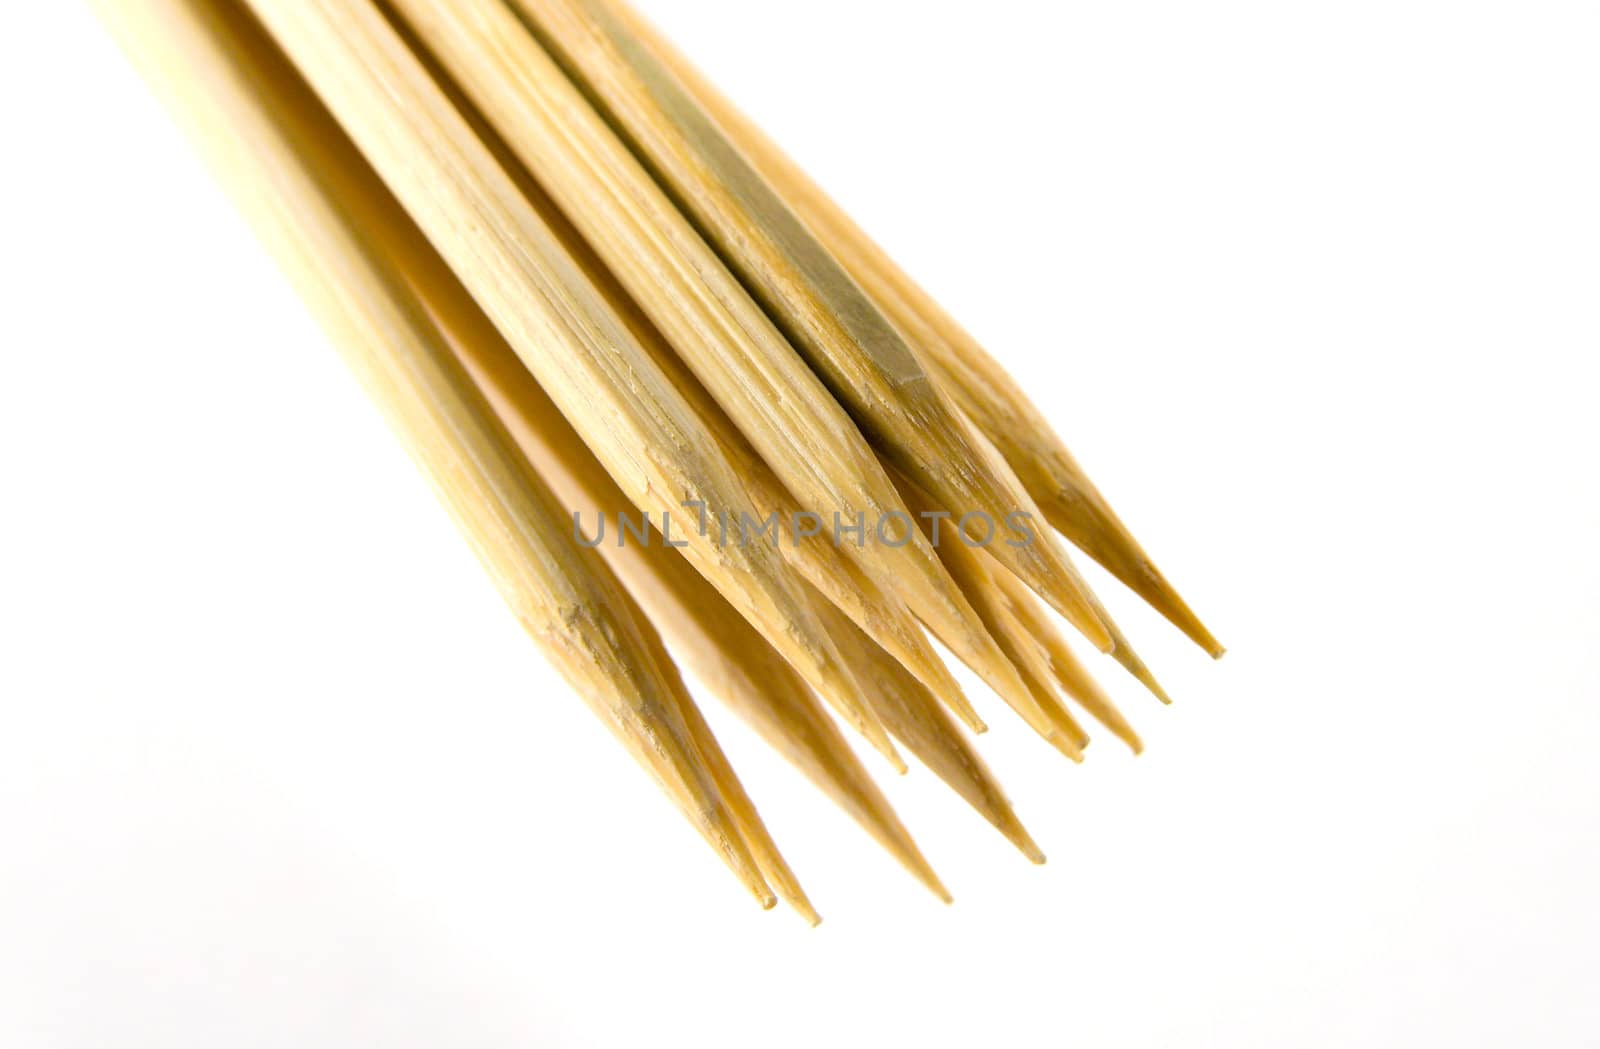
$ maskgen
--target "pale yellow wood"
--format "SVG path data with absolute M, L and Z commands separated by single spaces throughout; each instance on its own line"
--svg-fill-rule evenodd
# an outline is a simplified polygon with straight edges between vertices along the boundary
M 1214 656 L 1223 654 L 1221 646 L 1152 562 L 1023 390 L 978 342 L 892 260 L 802 169 L 723 95 L 646 20 L 619 0 L 615 6 L 630 28 L 709 113 L 754 166 L 900 330 L 960 406 L 998 446 L 1051 523 Z
M 1056 697 L 1046 653 L 1014 618 L 994 582 L 989 564 L 996 563 L 980 550 L 970 548 L 946 526 L 944 537 L 934 545 L 941 559 L 964 592 L 1026 686 L 1026 696 L 1011 703 L 1015 711 L 1048 742 L 1075 761 L 1082 761 L 1082 745 L 1088 739 Z M 930 538 L 938 523 L 926 516 L 937 504 L 912 480 L 891 466 L 891 471 L 907 504 L 913 509 Z
M 866 828 L 910 873 L 942 899 L 949 894 L 908 833 L 818 707 L 804 684 L 760 636 L 675 552 L 664 545 L 602 544 L 599 549 L 658 624 L 674 649 L 694 673 Z M 596 511 L 615 512 L 626 500 L 473 303 L 427 251 L 394 238 L 390 253 L 415 260 L 411 268 L 424 273 L 425 296 L 467 365 L 523 447 L 569 506 L 581 508 L 589 522 Z M 838 648 L 894 736 L 1035 863 L 1044 859 L 986 766 L 943 711 L 934 693 L 878 645 L 831 601 L 815 603 Z M 616 293 L 580 245 L 568 245 L 607 296 Z M 643 345 L 659 341 L 639 316 L 631 316 Z M 619 313 L 630 316 L 628 305 L 618 301 Z
M 990 574 L 1013 617 L 1045 650 L 1056 680 L 1073 700 L 1137 754 L 1143 752 L 1143 742 L 1109 696 L 1075 655 L 1064 637 L 1057 631 L 1031 593 L 1006 572 L 995 571 Z
M 254 27 L 236 11 L 208 0 L 94 0 L 100 15 L 186 127 L 381 409 L 474 547 L 505 600 L 554 664 L 651 773 L 750 890 L 768 906 L 773 901 L 721 793 L 728 782 L 714 743 L 683 717 L 692 704 L 648 622 L 599 559 L 567 540 L 561 507 L 532 471 L 401 277 L 353 223 L 327 179 L 331 125 L 308 118 L 308 98 Z
M 758 516 L 789 520 L 800 509 L 781 482 L 676 355 L 630 296 L 512 155 L 496 153 L 522 193 L 636 340 L 684 398 L 743 479 Z M 884 593 L 831 543 L 815 540 L 782 545 L 781 552 L 797 573 L 846 613 L 877 642 L 898 659 L 975 732 L 986 728 L 903 602 Z M 1026 696 L 1026 687 L 1008 661 L 968 663 L 1001 696 Z M 478 133 L 494 146 L 493 130 L 479 125 Z M 471 117 L 470 100 L 457 99 Z
M 911 837 L 802 679 L 782 657 L 675 549 L 634 543 L 623 547 L 604 545 L 598 549 L 691 670 L 819 786 L 920 880 L 932 874 Z M 308 93 L 279 100 L 280 113 L 306 112 L 301 141 L 323 145 L 321 172 L 336 194 L 346 219 L 361 230 L 404 279 L 519 445 L 567 507 L 616 513 L 630 509 L 630 503 L 391 194 Z M 758 864 L 775 889 L 809 920 L 817 916 L 733 779 L 723 794 L 741 803 L 731 805 Z M 689 728 L 703 732 L 703 722 L 695 717 Z M 283 77 L 295 75 L 280 64 Z
M 885 652 L 836 608 L 823 607 L 820 613 L 835 638 L 842 657 L 853 661 L 857 674 L 866 685 L 878 712 L 897 740 L 1033 862 L 1042 864 L 1046 858 L 1016 815 L 1000 786 L 967 739 L 926 687 L 895 660 L 884 658 Z M 933 892 L 949 900 L 941 883 L 924 881 Z
M 1092 588 L 1085 587 L 1084 594 L 1112 640 L 1111 657 L 1147 688 L 1164 704 L 1170 704 L 1171 699 L 1138 654 Z M 974 428 L 973 441 L 998 458 L 996 469 L 1009 476 L 1014 476 L 1009 465 L 983 433 Z M 998 570 L 1003 567 L 996 561 L 992 566 Z M 991 560 L 990 551 L 985 550 L 983 555 Z
M 743 157 L 719 126 L 630 30 L 609 0 L 510 0 L 549 51 L 587 89 L 660 179 L 881 453 L 956 515 L 982 511 L 998 523 L 1014 512 L 1028 513 L 1040 523 L 1033 541 L 1017 545 L 997 544 L 994 552 L 1099 647 L 1108 651 L 1113 642 L 1083 596 L 1083 583 L 1043 525 L 1043 517 L 1024 490 L 996 475 L 955 417 L 954 409 L 897 330 Z
M 406 44 L 373 5 L 350 0 L 247 0 L 254 11 L 372 165 L 638 509 L 681 516 L 690 500 L 737 519 L 753 509 L 736 473 L 665 376 L 653 365 Z M 842 668 L 833 647 L 778 553 L 760 544 L 717 543 L 714 535 L 687 530 L 685 555 L 823 694 L 850 715 L 851 723 L 898 767 L 904 768 L 885 732 Z
M 651 545 L 604 543 L 598 548 L 661 630 L 673 651 L 691 672 L 853 818 L 919 881 L 937 883 L 937 878 L 910 835 L 806 685 L 770 645 L 658 534 Z M 472 324 L 469 319 L 452 333 L 455 346 L 520 444 L 567 505 L 591 522 L 595 513 L 614 513 L 628 505 L 625 498 L 521 365 L 486 324 Z M 819 614 L 838 611 L 825 601 L 818 603 Z M 851 652 L 841 643 L 840 656 L 849 659 Z M 879 659 L 894 663 L 880 648 Z
M 390 0 L 395 9 L 561 211 L 799 505 L 820 518 L 824 538 L 812 542 L 828 542 L 835 522 L 864 524 L 864 541 L 837 544 L 880 589 L 902 600 L 958 656 L 972 665 L 1002 665 L 1004 657 L 920 533 L 904 523 L 905 506 L 854 423 L 662 189 L 501 0 Z M 878 525 L 888 518 L 894 542 L 882 542 Z

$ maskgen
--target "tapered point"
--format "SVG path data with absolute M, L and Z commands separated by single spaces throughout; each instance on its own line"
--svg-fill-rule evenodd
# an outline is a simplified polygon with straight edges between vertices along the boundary
M 1100 652 L 1108 654 L 1115 650 L 1115 641 L 1105 624 L 1091 609 L 1088 601 L 1080 598 L 1081 604 L 1067 601 L 1051 589 L 1032 587 L 1057 613 L 1065 619 L 1092 645 Z
M 850 719 L 860 733 L 877 752 L 882 755 L 896 773 L 902 775 L 907 773 L 908 767 L 889 738 L 887 731 L 870 703 L 863 701 L 853 703 L 849 709 Z
M 815 928 L 821 924 L 821 917 L 812 906 L 803 893 L 785 900 L 790 906 L 810 927 Z
M 958 685 L 952 681 L 948 688 L 932 689 L 935 698 L 971 731 L 980 734 L 987 731 L 987 726 Z
M 1137 653 L 1125 641 L 1110 656 L 1164 705 L 1172 705 L 1172 699 Z M 1070 677 L 1058 670 L 1058 677 L 1071 689 Z
M 1163 705 L 1171 705 L 1173 701 L 1162 685 L 1147 670 L 1141 674 L 1134 675 Z
M 1083 763 L 1085 755 L 1081 746 L 1058 729 L 1045 736 L 1046 741 L 1075 763 L 1079 764 Z
M 1046 863 L 1045 855 L 1012 810 L 1008 806 L 996 823 L 997 827 L 1008 840 L 1033 864 L 1042 865 Z
M 902 856 L 902 861 L 918 881 L 943 903 L 948 904 L 953 903 L 953 897 L 923 856 L 918 851 L 912 861 L 907 863 Z

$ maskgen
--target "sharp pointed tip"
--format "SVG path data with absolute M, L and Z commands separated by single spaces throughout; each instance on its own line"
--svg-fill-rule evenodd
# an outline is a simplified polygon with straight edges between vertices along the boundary
M 972 623 L 963 619 L 960 631 L 942 630 L 934 623 L 927 623 L 929 629 L 955 655 L 997 691 L 1002 690 L 992 684 L 994 675 L 1006 681 L 1008 662 L 1004 653 L 977 613 L 969 609 Z M 986 733 L 987 727 L 944 664 L 939 661 L 937 685 L 914 668 L 908 667 L 967 728 L 977 734 Z
M 809 899 L 802 893 L 785 898 L 785 902 L 812 928 L 818 927 L 822 921 L 821 917 L 811 904 Z
M 897 822 L 895 831 L 891 836 L 890 852 L 913 877 L 930 892 L 945 903 L 952 903 L 952 897 L 937 874 L 906 831 Z
M 876 751 L 885 759 L 896 774 L 905 776 L 909 770 L 907 764 L 887 736 L 881 729 L 879 733 L 862 732 Z
M 1159 582 L 1153 593 L 1138 591 L 1145 601 L 1214 659 L 1220 659 L 1227 650 L 1170 585 L 1151 566 L 1150 570 Z
M 1163 587 L 1154 595 L 1138 591 L 1147 603 L 1214 659 L 1220 659 L 1226 652 L 1226 648 L 1206 626 L 1175 591 L 1162 580 Z M 1164 601 L 1156 601 L 1156 596 L 1165 597 Z
M 941 663 L 942 678 L 936 687 L 930 684 L 911 668 L 913 675 L 927 687 L 941 705 L 972 731 L 980 734 L 987 731 L 987 727 L 955 679 Z
M 1046 518 L 1076 545 L 1137 594 L 1150 606 L 1215 659 L 1220 659 L 1226 650 L 1177 590 L 1165 577 L 1114 513 L 1095 496 L 1087 503 L 1077 485 L 1068 485 L 1045 500 Z
M 1148 679 L 1144 676 L 1139 679 L 1154 696 L 1164 705 L 1172 705 L 1173 701 L 1171 697 L 1160 683 L 1147 675 Z
M 1147 603 L 1170 622 L 1214 659 L 1221 659 L 1227 650 L 1176 592 L 1155 572 L 1160 584 L 1153 593 L 1137 590 Z
M 1042 865 L 1046 863 L 1046 856 L 1017 817 L 1012 809 L 1007 808 L 1002 817 L 997 823 L 998 828 L 1008 841 L 1012 843 L 1025 858 L 1035 865 Z
M 1112 654 L 1113 658 L 1133 677 L 1164 705 L 1172 705 L 1172 699 L 1165 689 L 1139 657 L 1128 647 L 1122 647 Z
M 906 828 L 883 800 L 883 810 L 876 822 L 874 836 L 896 861 L 922 885 L 935 895 L 948 903 L 951 899 L 948 891 Z
M 971 731 L 977 734 L 981 734 L 987 731 L 987 725 L 963 696 L 960 703 L 954 703 L 948 700 L 945 696 L 936 694 L 941 704 Z
M 1115 637 L 1086 600 L 1081 606 L 1064 600 L 1052 591 L 1034 588 L 1036 592 L 1081 635 L 1101 653 L 1110 654 L 1116 650 Z
M 842 686 L 835 686 L 838 690 L 828 698 L 839 700 L 833 705 L 869 744 L 875 750 L 884 757 L 896 772 L 903 775 L 908 771 L 906 763 L 899 754 L 889 736 L 887 730 L 871 704 L 854 691 L 844 692 Z
M 1076 764 L 1082 764 L 1085 757 L 1083 747 L 1058 730 L 1045 735 L 1045 739 L 1057 750 Z
M 1047 738 L 1054 730 L 1054 724 L 1033 694 L 1017 666 L 1000 653 L 998 660 L 972 667 L 984 682 L 1017 714 L 1036 732 Z

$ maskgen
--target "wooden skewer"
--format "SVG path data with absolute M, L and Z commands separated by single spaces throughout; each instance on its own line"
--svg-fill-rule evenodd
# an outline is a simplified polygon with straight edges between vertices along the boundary
M 965 662 L 1000 666 L 1005 659 L 919 532 L 913 528 L 893 485 L 850 418 L 667 196 L 501 0 L 461 0 L 444 6 L 428 0 L 389 1 L 542 187 L 799 505 L 817 516 L 826 543 L 836 522 L 861 526 L 863 541 L 834 542 L 885 592 L 901 599 Z M 885 540 L 878 525 L 886 519 L 898 528 Z
M 607 0 L 510 0 L 549 52 L 582 85 L 680 204 L 877 448 L 956 516 L 981 511 L 998 523 L 1017 512 L 1043 520 L 1026 492 L 997 478 L 955 417 L 953 408 L 896 329 L 749 164 L 699 104 L 632 33 Z M 1004 562 L 1103 651 L 1113 643 L 1084 596 L 1082 581 L 1043 528 L 1029 542 L 995 548 Z
M 614 6 L 633 33 L 714 118 L 735 145 L 902 332 L 960 406 L 998 446 L 1052 524 L 1215 657 L 1224 650 L 1146 554 L 1027 395 L 982 346 L 896 264 L 790 157 L 696 70 L 692 63 L 647 21 L 622 0 Z
M 791 519 L 798 508 L 780 481 L 675 354 L 651 322 L 558 209 L 466 99 L 455 92 L 450 96 L 547 225 L 640 345 L 683 397 L 743 478 L 755 509 L 764 518 L 777 513 L 780 520 Z M 985 732 L 986 727 L 902 603 L 885 594 L 831 543 L 814 541 L 782 546 L 783 553 L 800 576 L 844 612 L 877 643 L 906 666 L 921 681 L 974 732 Z M 1026 686 L 1008 660 L 968 661 L 968 665 L 1002 697 L 1019 697 L 1024 705 L 1031 704 Z
M 1127 745 L 1137 755 L 1143 752 L 1143 742 L 1108 695 L 1074 654 L 1064 638 L 1049 621 L 1032 594 L 1007 573 L 992 570 L 991 577 L 1016 621 L 1046 651 L 1050 668 L 1063 689 L 1093 717 Z
M 907 830 L 801 678 L 761 634 L 737 613 L 723 596 L 657 535 L 651 543 L 601 544 L 597 547 L 690 671 L 848 813 L 921 883 L 933 885 L 939 881 Z M 384 211 L 385 250 L 405 271 L 457 353 L 519 445 L 568 507 L 592 520 L 595 513 L 616 514 L 628 506 L 627 499 L 447 267 L 373 177 L 363 206 Z
M 739 831 L 741 839 L 764 879 L 774 892 L 813 927 L 821 923 L 821 918 L 780 851 L 697 706 L 680 681 L 674 695 L 680 718 L 697 752 L 702 756 L 724 804 Z M 674 666 L 659 635 L 652 630 L 643 639 L 657 665 Z
M 787 490 L 691 373 L 620 284 L 467 99 L 457 91 L 442 70 L 434 69 L 435 78 L 529 203 L 625 327 L 682 396 L 745 483 L 751 501 L 762 520 L 776 514 L 780 520 L 791 520 L 799 509 Z M 975 732 L 987 730 L 957 683 L 924 636 L 914 617 L 901 602 L 884 593 L 831 543 L 811 541 L 781 546 L 782 553 L 799 575 L 845 612 L 884 648 L 902 662 Z M 1001 694 L 1026 690 L 1009 663 L 975 665 L 973 669 Z
M 661 545 L 601 546 L 602 551 L 692 673 L 838 804 L 918 880 L 932 889 L 940 881 L 887 801 L 803 681 L 766 640 L 675 552 Z M 600 511 L 625 504 L 620 492 L 578 441 L 569 440 L 570 429 L 535 384 L 504 371 L 483 380 L 499 412 L 569 505 Z M 473 351 L 472 371 L 495 367 L 481 349 Z M 828 602 L 818 602 L 819 615 L 841 614 Z
M 1035 863 L 1044 857 L 954 719 L 984 726 L 919 625 L 919 619 L 1055 748 L 1080 763 L 1090 737 L 1063 699 L 1068 696 L 1138 754 L 1143 743 L 1037 601 L 1043 600 L 1162 699 L 1167 696 L 1043 522 L 1046 518 L 1216 656 L 1222 648 L 1167 583 L 1017 385 L 824 194 L 621 0 L 91 0 L 190 131 L 457 521 L 506 602 L 556 667 L 764 908 L 782 898 L 813 925 L 821 920 L 677 671 L 677 656 L 941 900 L 951 896 L 825 709 L 826 704 L 904 772 L 892 735 Z M 631 506 L 661 522 L 630 542 L 580 543 L 578 510 L 621 517 Z M 822 524 L 822 536 L 748 539 L 745 523 L 788 522 L 804 511 Z M 1029 543 L 992 541 L 1023 515 Z M 981 550 L 969 546 L 968 516 L 988 518 Z M 824 533 L 862 522 L 859 545 Z
M 774 902 L 722 791 L 737 785 L 713 739 L 683 718 L 693 705 L 648 622 L 598 558 L 566 539 L 560 506 L 531 470 L 408 288 L 369 241 L 346 220 L 342 203 L 325 182 L 318 128 L 304 119 L 306 97 L 248 19 L 210 0 L 96 0 L 97 11 L 144 73 L 163 94 L 383 411 L 476 550 L 504 598 L 559 670 L 611 727 L 752 893 L 767 907 Z
M 1170 704 L 1172 700 L 1125 636 L 1117 623 L 1105 608 L 1092 588 L 1085 586 L 1084 593 L 1091 606 L 1113 640 L 1113 647 L 1110 654 L 1112 658 L 1142 684 L 1164 704 Z M 973 429 L 973 438 L 975 443 L 997 457 L 996 470 L 1009 477 L 1015 476 L 1011 468 L 983 433 Z M 1004 567 L 996 562 L 994 568 Z M 987 557 L 991 553 L 985 549 L 984 553 Z
M 766 641 L 670 548 L 633 544 L 599 547 L 694 673 L 844 808 L 917 879 L 942 899 L 949 899 L 946 888 L 793 671 L 778 658 Z M 424 256 L 417 268 L 429 271 L 426 297 L 467 365 L 521 445 L 569 505 L 614 512 L 626 500 L 463 290 L 450 291 L 454 279 L 436 258 L 430 268 Z M 942 710 L 940 697 L 897 659 L 892 659 L 842 608 L 882 613 L 869 596 L 864 603 L 836 600 L 814 602 L 821 619 L 890 732 L 1033 862 L 1045 860 L 990 772 Z M 548 215 L 556 232 L 652 355 L 665 352 L 659 336 L 558 217 Z M 774 478 L 757 485 L 752 479 L 769 472 L 747 446 L 735 455 L 755 491 L 781 491 Z M 733 445 L 738 443 L 702 390 L 687 394 L 720 438 Z M 390 256 L 432 255 L 400 240 L 389 245 Z M 844 587 L 871 591 L 870 581 L 845 577 Z M 840 560 L 824 574 L 834 583 L 849 563 Z M 694 391 L 695 379 L 678 375 L 678 386 Z M 823 558 L 801 557 L 798 564 L 828 563 Z M 756 494 L 757 509 L 767 513 L 768 505 Z M 535 187 L 531 197 L 544 209 Z
M 934 505 L 930 497 L 912 480 L 892 469 L 904 499 L 916 512 L 945 565 L 964 592 L 1024 682 L 1034 709 L 1032 717 L 1018 709 L 1018 713 L 1048 742 L 1077 763 L 1082 761 L 1087 736 L 1055 695 L 1046 654 L 1012 614 L 994 582 L 986 561 L 947 528 L 942 540 L 932 538 L 938 523 L 925 515 Z
M 345 218 L 407 284 L 519 446 L 567 506 L 623 512 L 629 502 L 406 213 L 276 52 L 255 71 L 256 83 L 283 85 L 272 107 L 281 119 L 296 118 L 296 141 L 311 156 Z M 901 822 L 800 677 L 767 640 L 671 547 L 635 543 L 624 546 L 602 545 L 598 550 L 697 675 L 843 808 L 920 880 L 938 881 Z M 759 867 L 782 896 L 811 922 L 817 917 L 690 702 L 686 724 L 712 765 L 718 766 L 723 789 Z M 263 52 L 273 45 L 258 38 Z
M 736 474 L 667 378 L 654 366 L 403 40 L 371 4 L 325 0 L 248 0 L 251 8 L 613 477 L 640 510 L 681 517 L 690 501 L 738 520 L 753 509 Z M 760 544 L 717 543 L 713 535 L 684 530 L 685 556 L 806 675 L 897 768 L 904 768 L 883 727 L 861 697 L 777 552 Z
M 851 660 L 879 714 L 899 742 L 949 786 L 1032 862 L 1043 864 L 1046 858 L 1024 827 L 994 777 L 957 726 L 925 686 L 896 661 L 884 658 L 883 650 L 838 610 L 821 604 L 820 614 L 832 633 L 843 658 Z M 929 888 L 949 900 L 941 885 L 929 884 Z

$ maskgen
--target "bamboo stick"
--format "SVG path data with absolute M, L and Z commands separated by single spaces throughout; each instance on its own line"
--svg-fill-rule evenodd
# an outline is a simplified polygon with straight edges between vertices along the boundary
M 905 505 L 850 418 L 667 196 L 501 0 L 461 0 L 444 6 L 428 0 L 389 1 L 560 209 L 803 510 L 816 514 L 825 533 L 830 522 L 862 525 L 863 541 L 836 543 L 883 592 L 901 598 L 965 662 L 997 668 L 1005 659 L 919 532 L 908 526 Z M 899 528 L 886 542 L 878 526 L 887 519 Z
M 1114 642 L 1109 655 L 1164 704 L 1171 704 L 1171 699 L 1123 633 L 1118 624 L 1105 608 L 1092 588 L 1085 586 L 1084 596 Z M 1009 478 L 1016 476 L 1009 465 L 985 435 L 973 428 L 973 441 L 996 457 L 996 470 Z M 991 550 L 983 550 L 986 560 L 994 561 Z M 1004 568 L 995 561 L 994 568 Z
M 692 219 L 879 450 L 957 516 L 980 511 L 998 522 L 1017 512 L 1044 519 L 1025 492 L 996 476 L 954 415 L 954 409 L 893 326 L 760 177 L 676 78 L 637 40 L 607 0 L 510 0 L 550 53 L 585 88 Z M 1083 582 L 1042 528 L 1026 544 L 996 546 L 996 554 L 1103 651 L 1113 643 L 1082 594 Z
M 692 704 L 647 621 L 598 559 L 563 539 L 560 509 L 508 437 L 402 280 L 352 225 L 318 173 L 326 169 L 305 155 L 307 125 L 294 118 L 304 97 L 276 73 L 266 41 L 237 11 L 206 0 L 95 0 L 96 11 L 182 122 L 397 432 L 477 552 L 501 594 L 559 671 L 607 723 L 753 894 L 767 907 L 774 902 L 722 792 L 735 783 L 714 740 L 684 723 Z
M 473 108 L 470 101 L 452 90 L 454 102 L 561 243 L 644 350 L 680 392 L 744 480 L 758 514 L 788 519 L 799 509 L 779 480 L 668 346 L 662 336 L 570 223 Z M 901 602 L 885 595 L 830 543 L 812 541 L 782 546 L 782 552 L 801 577 L 843 611 L 878 644 L 897 658 L 975 733 L 987 729 Z M 1032 705 L 1026 687 L 1009 662 L 969 664 L 1000 696 L 1020 697 L 1023 705 Z M 453 86 L 447 80 L 441 83 L 449 91 Z
M 963 410 L 1002 451 L 1051 524 L 1215 657 L 1224 650 L 1154 564 L 1025 393 L 981 345 L 886 254 L 793 160 L 707 80 L 680 51 L 623 0 L 616 0 L 616 11 L 655 59 L 667 67 L 715 120 L 733 143 L 895 324 Z
M 832 202 L 620 0 L 91 0 L 193 134 L 460 526 L 503 597 L 548 657 L 764 908 L 782 898 L 813 925 L 819 917 L 678 672 L 679 659 L 940 899 L 950 895 L 826 710 L 831 708 L 903 773 L 897 740 L 1035 863 L 1045 859 L 952 715 L 981 732 L 984 724 L 922 631 L 924 624 L 1054 748 L 1079 763 L 1090 740 L 1067 697 L 1139 754 L 1143 743 L 1038 602 L 1042 599 L 1167 703 L 1164 691 L 1042 521 L 1046 518 L 1216 656 L 1222 649 L 1157 570 L 1013 381 Z M 801 516 L 865 527 L 861 543 L 746 534 L 747 525 Z M 641 535 L 586 550 L 573 509 L 621 517 L 630 507 L 650 515 Z M 1028 544 L 992 541 L 1021 514 L 1028 518 Z M 988 518 L 977 550 L 966 530 L 970 510 Z
M 1034 864 L 1045 863 L 1044 855 L 1015 814 L 1014 809 L 990 771 L 927 688 L 896 661 L 883 658 L 883 651 L 838 609 L 822 605 L 820 614 L 835 638 L 843 658 L 851 659 L 879 714 L 899 742 L 951 788 Z
M 343 216 L 406 283 L 515 440 L 567 507 L 604 507 L 614 513 L 625 509 L 629 502 L 392 195 L 290 69 L 275 55 L 256 72 L 257 83 L 284 82 L 272 107 L 281 119 L 296 118 L 295 138 L 310 155 Z M 599 551 L 696 675 L 841 806 L 920 881 L 939 882 L 914 841 L 801 678 L 764 637 L 671 547 L 637 544 L 599 547 Z M 817 917 L 751 808 L 741 820 L 765 846 L 753 851 L 768 880 L 810 921 Z M 697 713 L 688 726 L 701 740 L 710 738 Z M 744 797 L 734 778 L 722 794 Z M 701 749 L 715 751 L 714 739 Z M 724 779 L 732 776 L 722 761 Z
M 681 515 L 686 501 L 738 518 L 752 507 L 734 471 L 669 382 L 645 355 L 393 28 L 370 4 L 335 0 L 247 0 L 250 6 L 512 346 L 638 508 L 660 516 Z M 840 665 L 836 651 L 776 552 L 761 545 L 717 544 L 709 534 L 684 531 L 686 557 L 749 619 L 778 644 L 785 656 L 896 768 L 904 768 L 884 730 Z
M 946 535 L 943 541 L 933 541 L 938 554 L 1025 683 L 1034 709 L 1044 717 L 1026 718 L 1041 736 L 1076 763 L 1083 760 L 1082 748 L 1089 738 L 1055 696 L 1046 653 L 1012 614 L 995 582 L 986 560 L 967 547 L 959 536 Z M 926 516 L 935 503 L 916 483 L 894 469 L 893 474 L 908 505 L 912 507 L 931 539 L 940 522 Z
M 1050 668 L 1056 681 L 1080 706 L 1137 754 L 1143 753 L 1143 742 L 1109 696 L 1073 652 L 1067 642 L 1049 621 L 1033 595 L 1004 571 L 990 571 L 991 578 L 1015 620 L 1046 652 Z
M 933 889 L 940 881 L 897 816 L 801 678 L 761 634 L 748 622 L 658 534 L 650 543 L 602 544 L 597 548 L 660 629 L 673 650 L 693 674 L 852 817 L 919 881 Z M 402 260 L 456 351 L 518 443 L 573 512 L 614 514 L 628 506 L 625 496 L 419 233 L 409 234 L 402 213 L 388 222 L 390 255 Z M 375 185 L 368 201 L 382 201 L 382 187 Z M 819 613 L 833 606 L 819 601 Z
M 759 516 L 791 520 L 800 509 L 781 482 L 667 344 L 664 338 L 581 236 L 442 69 L 433 64 L 429 68 L 449 98 L 608 305 L 692 409 L 697 419 L 708 429 L 743 481 Z M 798 574 L 851 617 L 872 638 L 903 663 L 976 733 L 987 729 L 904 605 L 883 592 L 831 543 L 810 541 L 783 545 L 780 550 Z M 1008 663 L 976 663 L 968 663 L 999 694 L 1022 692 L 1025 688 Z

